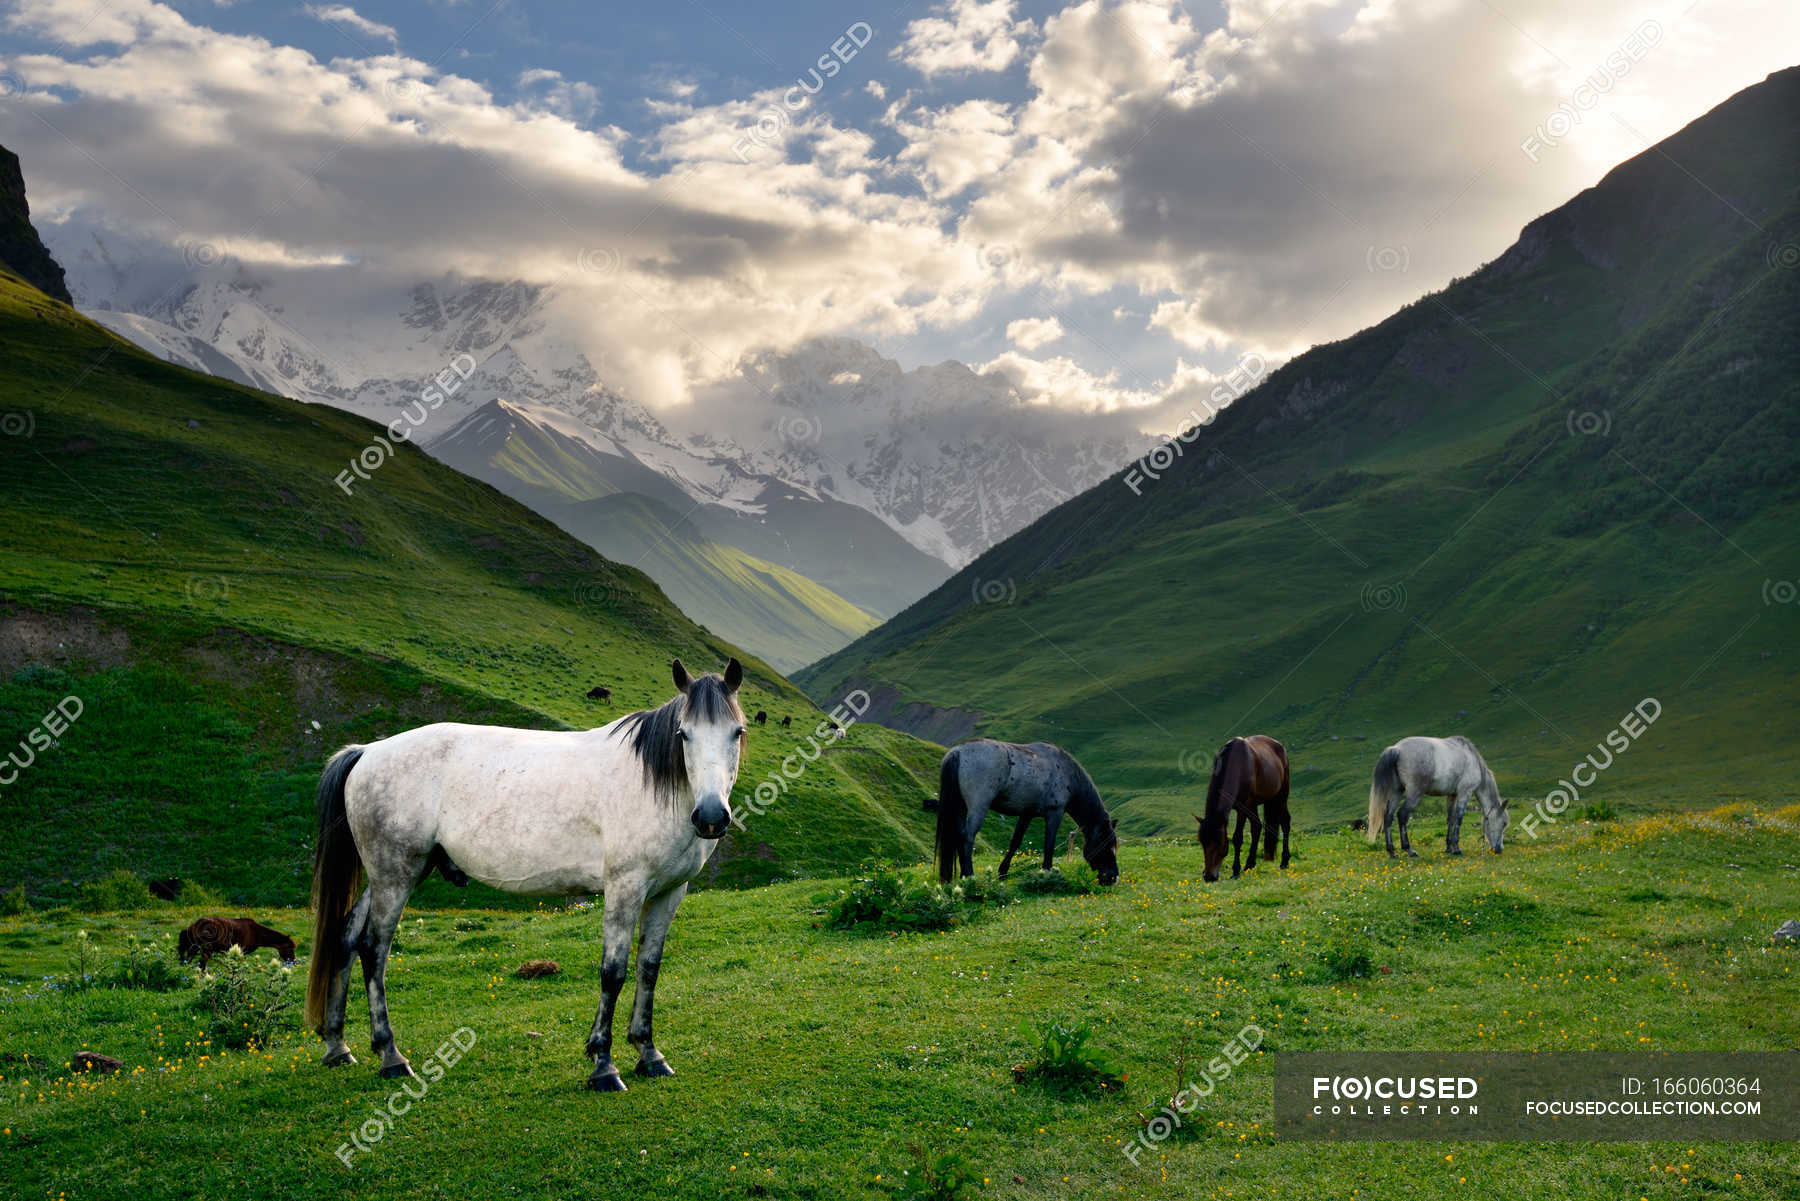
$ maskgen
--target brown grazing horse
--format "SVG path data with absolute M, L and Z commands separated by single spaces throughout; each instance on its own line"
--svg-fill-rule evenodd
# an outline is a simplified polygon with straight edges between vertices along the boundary
M 1217 882 L 1227 844 L 1226 826 L 1232 812 L 1238 813 L 1233 846 L 1233 879 L 1257 863 L 1257 844 L 1266 827 L 1257 814 L 1258 805 L 1264 806 L 1267 815 L 1265 857 L 1273 857 L 1278 831 L 1281 837 L 1281 869 L 1288 868 L 1291 816 L 1288 803 L 1290 782 L 1288 758 L 1283 744 L 1265 734 L 1231 738 L 1220 750 L 1213 761 L 1205 815 L 1194 815 L 1199 826 L 1198 838 L 1204 850 L 1204 881 Z M 1246 817 L 1251 825 L 1251 843 L 1248 862 L 1239 867 Z
M 199 955 L 200 967 L 204 970 L 213 956 L 225 954 L 232 946 L 241 947 L 246 954 L 265 947 L 275 949 L 283 961 L 290 963 L 296 958 L 296 947 L 293 939 L 248 917 L 222 918 L 208 916 L 196 920 L 180 934 L 178 941 L 178 959 L 184 963 Z

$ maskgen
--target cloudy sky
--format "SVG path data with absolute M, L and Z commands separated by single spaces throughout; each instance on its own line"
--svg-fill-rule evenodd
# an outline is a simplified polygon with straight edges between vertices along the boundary
M 1182 410 L 1247 352 L 1275 360 L 1354 330 L 1499 254 L 1527 221 L 1596 181 L 1605 170 L 1794 59 L 1800 6 L 1755 0 L 1245 0 L 828 4 L 807 0 L 665 0 L 660 4 L 519 0 L 324 3 L 115 0 L 0 0 L 0 141 L 21 154 L 38 218 L 93 220 L 174 246 L 207 248 L 268 272 L 339 263 L 396 283 L 451 273 L 552 283 L 581 298 L 585 337 L 618 385 L 658 406 L 680 405 L 749 355 L 826 333 L 859 337 L 909 367 L 953 359 L 1009 375 L 1032 398 L 1072 408 L 1135 409 L 1152 428 Z

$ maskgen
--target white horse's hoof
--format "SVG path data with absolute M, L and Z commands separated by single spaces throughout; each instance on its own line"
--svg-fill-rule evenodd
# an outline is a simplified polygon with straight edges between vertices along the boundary
M 626 1085 L 616 1067 L 611 1067 L 603 1073 L 598 1072 L 590 1076 L 587 1082 L 587 1087 L 591 1090 L 601 1092 L 622 1092 L 627 1091 Z

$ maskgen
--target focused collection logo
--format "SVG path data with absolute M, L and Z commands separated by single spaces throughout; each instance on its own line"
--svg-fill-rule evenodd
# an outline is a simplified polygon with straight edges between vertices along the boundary
M 1313 1114 L 1317 1116 L 1396 1117 L 1478 1114 L 1479 1081 L 1471 1076 L 1377 1076 L 1333 1075 L 1312 1077 Z

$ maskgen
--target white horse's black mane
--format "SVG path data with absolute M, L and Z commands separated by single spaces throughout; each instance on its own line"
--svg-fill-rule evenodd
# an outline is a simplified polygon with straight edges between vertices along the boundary
M 746 718 L 734 694 L 728 691 L 720 674 L 707 674 L 693 679 L 685 696 L 679 694 L 660 707 L 635 712 L 622 717 L 614 728 L 614 737 L 629 735 L 631 746 L 643 766 L 645 783 L 660 795 L 684 796 L 688 782 L 680 732 L 684 721 L 715 722 L 731 719 L 742 725 Z

